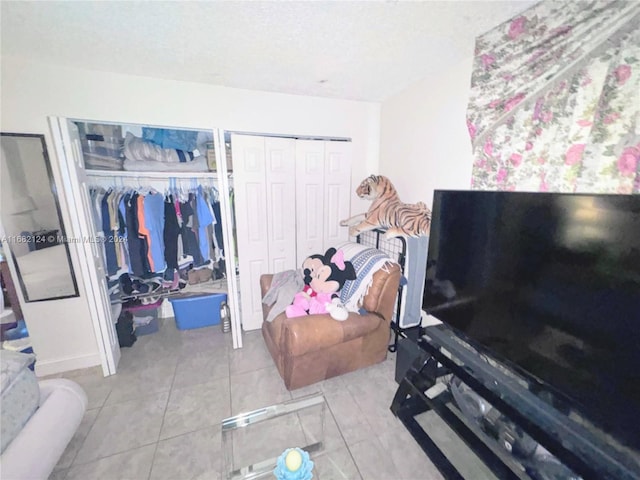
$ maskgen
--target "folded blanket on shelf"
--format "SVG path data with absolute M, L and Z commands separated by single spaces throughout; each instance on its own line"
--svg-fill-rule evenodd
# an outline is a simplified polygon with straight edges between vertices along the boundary
M 127 159 L 124 162 L 124 170 L 131 171 L 152 171 L 175 172 L 189 172 L 191 171 L 204 172 L 208 171 L 206 157 L 200 156 L 189 162 L 183 163 L 166 163 L 154 161 L 138 161 Z
M 141 139 L 128 132 L 125 137 L 124 150 L 125 157 L 129 160 L 138 161 L 153 161 L 163 163 L 169 163 L 173 164 L 180 163 L 188 163 L 194 160 L 195 156 L 193 152 L 184 151 L 172 148 L 163 148 L 151 142 Z
M 367 293 L 372 283 L 374 274 L 380 269 L 396 263 L 388 255 L 381 251 L 376 249 L 351 242 L 348 242 L 336 248 L 344 251 L 344 259 L 350 261 L 353 265 L 356 272 L 356 280 L 346 281 L 340 293 L 340 299 L 348 310 L 354 312 L 358 312 L 363 300 Z
M 123 164 L 124 159 L 84 152 L 83 154 L 86 168 L 90 169 L 107 170 L 122 170 Z

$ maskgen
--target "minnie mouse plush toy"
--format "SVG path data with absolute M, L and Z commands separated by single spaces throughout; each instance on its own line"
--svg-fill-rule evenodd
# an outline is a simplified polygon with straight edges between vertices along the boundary
M 305 286 L 303 290 L 295 295 L 292 305 L 288 306 L 286 310 L 286 316 L 290 318 L 314 314 L 324 314 L 329 313 L 334 320 L 345 321 L 348 317 L 348 312 L 341 302 L 337 293 L 347 280 L 353 280 L 357 277 L 352 263 L 344 260 L 343 252 L 334 248 L 329 248 L 324 255 L 317 254 L 306 258 L 303 264 L 303 270 Z

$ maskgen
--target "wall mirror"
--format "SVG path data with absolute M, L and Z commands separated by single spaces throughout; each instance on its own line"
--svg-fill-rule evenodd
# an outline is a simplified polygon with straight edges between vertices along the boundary
M 0 229 L 5 255 L 12 254 L 18 276 L 13 282 L 20 285 L 25 301 L 30 302 L 57 299 L 78 296 L 78 289 L 71 261 L 67 242 L 61 240 L 66 237 L 44 136 L 36 134 L 1 133 L 0 184 Z

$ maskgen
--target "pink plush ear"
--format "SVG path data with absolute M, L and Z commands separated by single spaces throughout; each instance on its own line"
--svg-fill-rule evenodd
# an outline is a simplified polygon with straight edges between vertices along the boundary
M 334 263 L 342 272 L 345 268 L 344 257 L 344 254 L 342 250 L 338 250 L 332 257 L 331 259 L 331 263 Z

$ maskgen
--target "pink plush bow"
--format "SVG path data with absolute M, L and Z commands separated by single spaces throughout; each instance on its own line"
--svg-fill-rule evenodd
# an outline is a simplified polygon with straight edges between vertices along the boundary
M 341 271 L 345 269 L 344 256 L 343 250 L 339 250 L 332 256 L 331 261 L 332 263 L 336 264 Z

